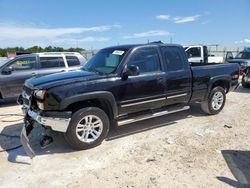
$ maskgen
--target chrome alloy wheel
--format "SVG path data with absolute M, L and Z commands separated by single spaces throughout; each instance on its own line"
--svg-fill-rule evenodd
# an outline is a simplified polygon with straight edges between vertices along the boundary
M 224 97 L 222 93 L 223 92 L 217 91 L 214 95 L 212 99 L 212 108 L 215 110 L 219 110 L 222 106 L 224 101 Z
M 76 132 L 77 138 L 81 141 L 85 143 L 90 143 L 98 139 L 101 134 L 103 130 L 103 124 L 100 118 L 94 115 L 88 115 L 84 117 L 79 121 L 79 122 L 76 127 Z

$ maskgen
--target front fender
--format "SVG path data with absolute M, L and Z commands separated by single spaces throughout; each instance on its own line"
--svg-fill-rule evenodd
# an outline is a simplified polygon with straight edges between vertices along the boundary
M 65 110 L 69 105 L 74 103 L 76 102 L 88 100 L 93 99 L 103 99 L 109 102 L 110 106 L 111 106 L 114 117 L 115 119 L 118 115 L 118 111 L 115 98 L 114 97 L 112 93 L 107 91 L 97 91 L 93 92 L 90 92 L 82 94 L 77 95 L 63 99 L 63 100 L 60 104 L 60 110 Z

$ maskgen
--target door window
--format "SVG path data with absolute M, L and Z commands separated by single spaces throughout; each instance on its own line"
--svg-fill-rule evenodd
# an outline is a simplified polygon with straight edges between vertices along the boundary
M 132 54 L 132 55 L 127 64 L 128 65 L 134 65 L 139 67 L 140 73 L 143 73 L 160 71 L 161 69 L 158 53 L 157 49 L 155 48 L 151 48 L 147 47 L 149 48 L 143 48 L 136 50 L 136 52 Z
M 69 67 L 74 66 L 79 66 L 80 64 L 80 63 L 79 59 L 75 56 L 66 56 L 66 59 Z
M 65 66 L 64 62 L 63 57 L 40 57 L 40 68 L 44 69 L 47 68 L 54 68 L 65 67 Z
M 201 57 L 201 48 L 199 47 L 191 47 L 193 48 L 189 48 L 187 51 L 188 57 Z
M 12 67 L 12 70 L 15 71 L 30 70 L 35 68 L 36 64 L 36 57 L 26 57 L 24 58 L 19 58 L 12 63 L 9 67 Z

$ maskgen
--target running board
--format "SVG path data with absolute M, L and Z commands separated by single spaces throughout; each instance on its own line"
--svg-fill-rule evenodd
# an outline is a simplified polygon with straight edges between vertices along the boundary
M 182 111 L 190 109 L 190 106 L 185 106 L 181 108 L 178 108 L 171 110 L 160 111 L 155 113 L 153 113 L 149 115 L 143 115 L 136 117 L 124 120 L 121 120 L 117 122 L 119 127 L 120 126 L 127 124 L 129 124 L 135 122 L 144 120 L 156 117 L 165 115 L 173 113 Z

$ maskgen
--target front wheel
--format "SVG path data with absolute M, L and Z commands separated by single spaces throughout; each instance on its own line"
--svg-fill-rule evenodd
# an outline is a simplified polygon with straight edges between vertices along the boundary
M 218 114 L 223 108 L 225 104 L 226 99 L 226 95 L 225 91 L 222 87 L 218 86 L 214 88 L 213 88 L 209 94 L 207 100 L 201 103 L 201 107 L 204 112 L 208 114 L 213 115 Z
M 76 149 L 80 150 L 92 148 L 100 144 L 106 137 L 108 133 L 109 129 L 109 119 L 105 112 L 99 108 L 93 107 L 89 107 L 76 111 L 72 116 L 72 120 L 71 118 L 70 124 L 64 136 L 69 145 Z

